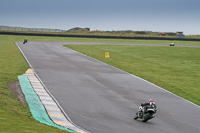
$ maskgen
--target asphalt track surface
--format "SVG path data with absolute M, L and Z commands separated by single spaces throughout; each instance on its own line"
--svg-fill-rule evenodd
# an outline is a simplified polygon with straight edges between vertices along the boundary
M 161 88 L 149 82 L 101 62 L 85 55 L 62 46 L 62 44 L 96 44 L 94 43 L 83 43 L 61 42 L 29 42 L 24 45 L 19 41 L 18 45 L 26 57 L 37 74 L 50 92 L 55 98 L 68 116 L 75 124 L 93 133 L 200 133 L 200 107 Z M 134 120 L 133 116 L 137 111 L 140 104 L 148 100 L 150 98 L 154 99 L 157 105 L 157 113 L 155 118 L 145 123 L 144 123 L 139 120 Z M 100 43 L 104 45 L 109 43 Z

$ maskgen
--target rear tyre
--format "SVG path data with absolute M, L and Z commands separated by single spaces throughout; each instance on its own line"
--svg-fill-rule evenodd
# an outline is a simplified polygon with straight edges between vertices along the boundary
M 135 120 L 139 118 L 138 117 L 137 112 L 134 116 L 134 118 Z
M 151 116 L 151 114 L 147 113 L 143 116 L 142 121 L 143 122 L 147 122 Z

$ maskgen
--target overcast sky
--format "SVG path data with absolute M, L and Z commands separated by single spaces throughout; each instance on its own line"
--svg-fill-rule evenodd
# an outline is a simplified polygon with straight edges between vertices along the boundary
M 62 29 L 67 30 L 74 27 L 81 27 L 83 28 L 88 27 L 92 30 L 123 30 L 152 31 L 171 32 L 182 31 L 186 34 L 200 34 L 200 0 L 0 0 L 0 25 L 11 26 L 27 27 L 38 28 L 47 28 Z

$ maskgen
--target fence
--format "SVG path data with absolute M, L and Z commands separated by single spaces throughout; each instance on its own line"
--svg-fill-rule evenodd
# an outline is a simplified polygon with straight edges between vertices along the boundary
M 4 26 L 0 26 L 0 30 L 3 31 L 28 31 L 43 32 L 66 32 L 66 30 L 57 29 L 53 29 L 41 28 L 31 28 L 17 27 Z

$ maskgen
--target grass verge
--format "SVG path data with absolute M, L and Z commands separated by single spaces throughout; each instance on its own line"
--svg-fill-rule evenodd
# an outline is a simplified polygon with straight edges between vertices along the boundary
M 110 45 L 66 45 L 66 47 L 70 48 L 85 54 L 106 63 L 140 77 L 149 81 L 176 94 L 197 104 L 200 105 L 200 63 L 199 59 L 200 55 L 200 48 L 173 47 L 161 47 L 155 46 L 157 47 L 149 46 L 133 46 L 127 45 L 123 46 L 115 45 L 116 46 Z M 110 58 L 104 58 L 105 51 L 110 53 Z
M 7 89 L 9 81 L 10 82 L 15 82 L 17 79 L 17 75 L 21 75 L 25 72 L 28 67 L 28 65 L 18 49 L 14 42 L 16 41 L 20 41 L 25 37 L 4 36 L 0 36 L 0 132 L 7 133 L 21 133 L 26 132 L 37 133 L 52 132 L 50 133 L 62 132 L 66 132 L 56 128 L 50 127 L 46 125 L 42 124 L 34 119 L 33 119 L 28 107 L 29 106 L 23 105 L 18 100 L 13 97 L 13 92 Z

